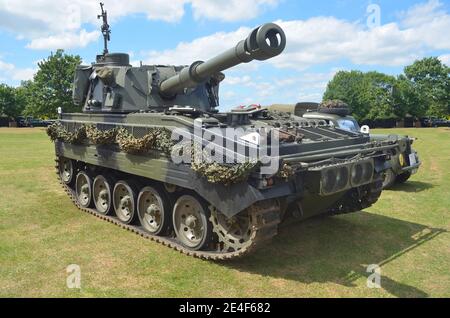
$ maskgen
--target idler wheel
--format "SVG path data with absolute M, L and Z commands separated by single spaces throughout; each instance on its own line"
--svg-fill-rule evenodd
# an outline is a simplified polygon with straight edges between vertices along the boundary
M 219 242 L 222 244 L 221 249 L 224 252 L 231 252 L 238 251 L 251 245 L 252 244 L 256 234 L 254 225 L 256 221 L 251 213 L 247 210 L 240 213 L 230 218 L 228 218 L 223 214 L 212 208 L 211 216 L 210 219 L 213 225 L 213 230 L 219 238 Z

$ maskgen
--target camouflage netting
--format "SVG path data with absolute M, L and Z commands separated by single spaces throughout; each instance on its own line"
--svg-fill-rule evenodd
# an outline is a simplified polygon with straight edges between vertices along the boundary
M 283 112 L 278 110 L 270 110 L 272 111 L 268 111 L 268 115 L 274 120 L 280 121 L 289 120 L 291 119 L 291 114 L 287 112 Z
M 218 183 L 226 185 L 242 182 L 247 180 L 249 176 L 255 169 L 259 167 L 260 163 L 256 160 L 230 164 L 219 163 L 214 161 L 214 160 L 206 150 L 198 150 L 194 153 L 195 146 L 192 144 L 191 161 L 191 168 L 199 174 L 205 176 L 210 183 Z
M 141 138 L 137 138 L 132 135 L 124 128 L 121 128 L 117 130 L 116 140 L 121 150 L 127 153 L 132 154 L 141 154 L 147 152 L 152 149 L 156 148 L 157 134 L 151 133 L 147 134 Z
M 319 104 L 319 108 L 326 108 L 331 109 L 335 108 L 344 109 L 349 109 L 349 105 L 344 102 L 340 100 L 326 100 Z
M 295 175 L 295 171 L 293 167 L 288 164 L 284 164 L 282 168 L 279 170 L 278 175 L 278 176 L 287 180 L 288 180 Z
M 86 134 L 88 139 L 94 144 L 99 145 L 103 145 L 115 143 L 116 139 L 117 131 L 117 129 L 103 130 L 105 131 L 97 129 L 94 125 L 87 125 L 86 128 Z
M 87 138 L 86 131 L 86 126 L 83 125 L 79 128 L 72 132 L 67 131 L 63 125 L 58 122 L 56 122 L 51 125 L 47 127 L 46 131 L 52 141 L 59 140 L 63 141 L 67 143 L 76 144 L 80 144 L 84 142 Z
M 171 152 L 173 147 L 176 143 L 177 142 L 171 139 L 172 133 L 169 129 L 165 128 L 153 128 L 152 131 L 157 134 L 156 135 L 157 140 L 155 149 L 163 152 L 166 154 L 170 155 Z
M 98 129 L 93 125 L 84 125 L 72 132 L 67 131 L 64 126 L 57 122 L 47 128 L 47 133 L 50 137 L 52 141 L 59 140 L 69 143 L 78 144 L 89 141 L 94 145 L 118 144 L 121 150 L 130 154 L 141 154 L 153 149 L 162 151 L 167 154 L 180 151 L 187 144 L 176 144 L 171 139 L 170 129 L 162 128 L 154 128 L 150 129 L 149 133 L 141 138 L 136 138 L 124 128 L 112 129 L 103 131 Z M 193 142 L 190 146 L 191 152 L 191 168 L 197 173 L 205 177 L 211 183 L 228 185 L 247 180 L 248 176 L 259 167 L 260 163 L 256 161 L 251 161 L 233 164 L 219 164 L 211 159 L 206 151 L 195 152 Z M 196 160 L 194 155 L 203 154 L 202 160 Z M 279 176 L 287 178 L 285 173 Z
M 256 162 L 248 162 L 230 165 L 219 164 L 215 162 L 211 163 L 201 163 L 192 162 L 191 167 L 194 171 L 206 177 L 209 182 L 214 183 L 220 183 L 225 185 L 229 185 L 247 180 L 247 179 L 250 174 L 259 164 Z
M 344 102 L 340 100 L 326 100 L 328 101 L 323 101 L 320 105 L 319 103 L 318 111 L 320 112 L 334 114 L 342 116 L 346 116 L 350 114 L 351 112 L 349 105 Z
M 214 162 L 214 160 L 211 156 L 208 151 L 204 150 L 202 151 L 196 143 L 192 142 L 183 142 L 173 146 L 171 152 L 176 156 L 181 156 L 185 150 L 190 151 L 191 169 L 197 173 L 207 178 L 208 182 L 218 184 L 228 185 L 247 180 L 248 176 L 256 169 L 259 167 L 260 163 L 257 161 L 249 161 L 241 163 L 230 164 L 226 164 Z

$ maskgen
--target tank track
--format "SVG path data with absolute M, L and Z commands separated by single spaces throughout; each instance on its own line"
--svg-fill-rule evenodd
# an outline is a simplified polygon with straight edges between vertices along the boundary
M 251 242 L 241 249 L 234 251 L 199 251 L 191 250 L 185 247 L 178 242 L 175 237 L 167 237 L 153 235 L 143 230 L 140 225 L 124 224 L 114 215 L 104 215 L 91 208 L 84 208 L 80 206 L 76 197 L 74 190 L 62 181 L 59 171 L 59 159 L 57 156 L 55 160 L 56 164 L 55 167 L 59 182 L 74 204 L 81 211 L 95 216 L 100 219 L 114 224 L 122 228 L 135 233 L 142 237 L 156 242 L 169 247 L 177 251 L 186 255 L 206 260 L 213 260 L 217 261 L 230 260 L 242 257 L 249 254 L 269 241 L 277 234 L 278 225 L 280 222 L 280 209 L 276 200 L 268 200 L 255 203 L 250 209 L 253 219 L 256 220 L 253 224 L 253 228 L 254 234 Z
M 383 181 L 382 176 L 377 174 L 374 178 L 375 181 L 367 185 L 351 190 L 327 212 L 332 215 L 346 214 L 360 211 L 369 207 L 377 202 L 381 195 L 383 187 Z

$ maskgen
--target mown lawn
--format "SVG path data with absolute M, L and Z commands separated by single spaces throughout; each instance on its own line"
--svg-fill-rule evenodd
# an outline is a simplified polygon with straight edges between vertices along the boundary
M 273 243 L 245 259 L 227 263 L 216 263 L 191 258 L 78 211 L 62 191 L 54 173 L 53 147 L 42 129 L 5 129 L 0 130 L 0 297 L 43 296 L 82 297 L 100 296 L 194 297 L 450 297 L 450 129 L 402 129 L 381 131 L 412 135 L 420 138 L 414 145 L 423 160 L 423 167 L 409 182 L 384 193 L 376 205 L 362 212 L 350 215 L 315 219 L 283 228 Z M 381 289 L 370 289 L 366 286 L 367 264 L 380 264 L 382 273 Z M 81 290 L 68 289 L 66 285 L 66 269 L 69 264 L 78 264 L 81 268 Z

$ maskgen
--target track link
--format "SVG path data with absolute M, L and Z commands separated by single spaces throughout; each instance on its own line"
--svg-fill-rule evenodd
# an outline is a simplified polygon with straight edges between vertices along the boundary
M 279 212 L 279 207 L 275 200 L 270 200 L 258 202 L 253 205 L 250 208 L 257 221 L 254 225 L 254 236 L 251 244 L 239 250 L 231 252 L 213 251 L 196 251 L 188 249 L 182 245 L 173 237 L 168 237 L 156 236 L 144 231 L 142 227 L 138 225 L 128 225 L 120 222 L 118 218 L 112 215 L 104 215 L 91 208 L 84 208 L 80 206 L 76 197 L 74 190 L 64 183 L 61 179 L 59 168 L 59 158 L 56 156 L 55 163 L 56 173 L 59 181 L 64 190 L 77 208 L 83 212 L 90 214 L 98 218 L 116 225 L 122 228 L 135 233 L 142 237 L 156 242 L 169 247 L 181 253 L 201 259 L 221 261 L 222 260 L 230 260 L 242 257 L 249 254 L 262 245 L 267 242 L 277 234 L 278 224 L 280 223 Z

